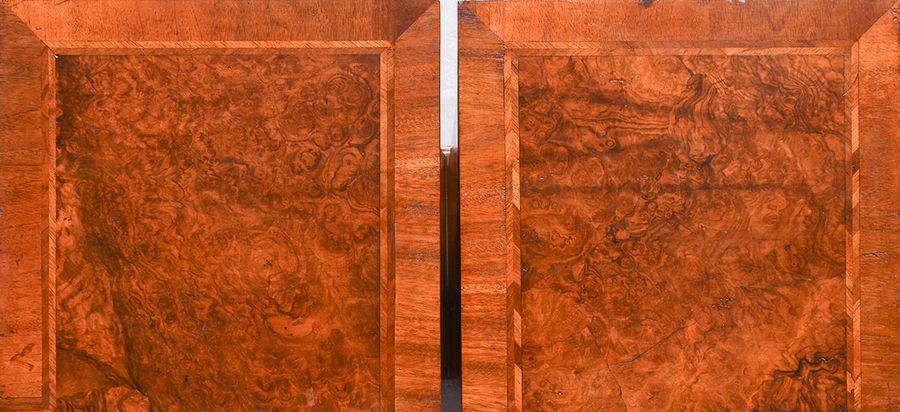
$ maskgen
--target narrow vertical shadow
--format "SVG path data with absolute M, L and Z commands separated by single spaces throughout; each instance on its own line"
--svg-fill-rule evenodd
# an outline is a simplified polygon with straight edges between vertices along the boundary
M 441 366 L 442 388 L 442 412 L 457 412 L 462 410 L 461 365 L 461 316 L 460 247 L 459 180 L 459 165 L 458 147 L 441 148 L 441 276 Z
M 461 377 L 462 373 L 461 326 L 460 222 L 458 127 L 458 63 L 457 0 L 441 0 L 441 44 L 440 48 L 441 60 L 441 178 L 440 214 L 441 222 L 441 279 L 440 283 L 441 309 L 441 377 L 442 385 L 441 394 L 442 412 L 462 412 L 462 396 Z

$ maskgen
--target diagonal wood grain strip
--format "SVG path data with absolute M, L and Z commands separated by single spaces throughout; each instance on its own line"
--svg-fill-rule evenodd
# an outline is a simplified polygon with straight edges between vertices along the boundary
M 508 51 L 504 56 L 504 105 L 505 141 L 505 228 L 507 247 L 506 273 L 507 291 L 506 295 L 508 335 L 507 344 L 508 358 L 507 383 L 508 397 L 507 410 L 511 412 L 522 411 L 522 333 L 521 324 L 522 314 L 520 238 L 520 196 L 519 173 L 519 96 L 518 57 L 514 52 Z

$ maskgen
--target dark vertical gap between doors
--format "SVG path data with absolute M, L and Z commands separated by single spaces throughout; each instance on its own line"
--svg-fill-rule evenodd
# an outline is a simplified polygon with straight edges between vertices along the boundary
M 460 221 L 459 198 L 459 159 L 458 146 L 454 146 L 441 148 L 441 194 L 440 198 L 441 232 L 441 279 L 440 283 L 441 309 L 441 379 L 442 383 L 441 396 L 442 412 L 462 412 L 461 363 L 461 292 L 460 269 Z
M 440 55 L 441 65 L 440 128 L 441 132 L 440 201 L 441 270 L 440 289 L 441 398 L 442 412 L 462 412 L 461 290 L 460 221 L 458 119 L 458 55 L 457 0 L 441 0 L 441 36 Z

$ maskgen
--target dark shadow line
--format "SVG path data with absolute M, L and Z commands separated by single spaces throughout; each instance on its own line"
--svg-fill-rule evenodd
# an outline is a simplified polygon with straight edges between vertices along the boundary
M 461 295 L 459 181 L 459 162 L 458 147 L 441 148 L 441 193 L 440 197 L 441 233 L 441 278 L 440 282 L 441 310 L 441 396 L 442 412 L 462 412 L 461 363 Z

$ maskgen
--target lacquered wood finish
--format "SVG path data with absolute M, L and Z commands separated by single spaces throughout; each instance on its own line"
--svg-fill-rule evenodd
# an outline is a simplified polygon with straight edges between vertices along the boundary
M 505 168 L 503 94 L 503 62 L 502 41 L 482 24 L 465 5 L 461 5 L 459 17 L 459 110 L 461 295 L 463 410 L 505 410 L 508 395 L 515 392 L 507 391 L 507 328 L 507 253 L 510 249 L 505 222 Z
M 2 75 L 37 87 L 20 92 L 4 118 L 2 167 L 22 171 L 0 178 L 2 215 L 15 230 L 4 230 L 2 248 L 18 271 L 12 277 L 3 265 L 3 323 L 15 326 L 0 336 L 0 345 L 15 362 L 0 364 L 0 409 L 120 409 L 433 410 L 439 408 L 439 242 L 438 7 L 431 0 L 314 3 L 278 2 L 50 2 L 3 1 Z M 63 280 L 59 389 L 64 393 L 56 403 L 55 263 L 58 246 Z M 65 86 L 59 136 L 55 131 L 57 63 Z M 55 170 L 60 172 L 61 215 L 56 214 Z M 57 245 L 55 222 L 64 223 Z M 36 111 L 17 105 L 33 101 Z M 57 136 L 61 159 L 55 161 Z
M 439 56 L 440 50 L 439 5 L 435 2 L 394 44 L 394 158 L 396 223 L 394 227 L 396 239 L 396 327 L 396 410 L 440 410 L 440 211 L 440 111 Z
M 884 100 L 896 88 L 890 79 L 898 67 L 898 28 L 888 13 L 857 44 L 853 43 L 887 4 L 844 2 L 694 4 L 687 2 L 596 3 L 592 2 L 499 1 L 466 3 L 460 9 L 460 124 L 464 406 L 467 410 L 716 410 L 890 410 L 900 399 L 895 386 L 898 348 L 892 315 L 898 308 L 887 246 L 894 224 L 884 210 L 900 184 L 889 175 L 890 154 L 870 152 L 876 166 L 869 171 L 872 209 L 866 210 L 866 133 L 882 145 L 899 138 L 889 116 L 895 105 Z M 862 51 L 869 35 L 868 68 Z M 789 13 L 785 7 L 803 7 L 805 13 Z M 873 103 L 866 116 L 865 92 Z
M 858 191 L 854 193 L 854 204 L 858 205 L 860 224 L 854 239 L 858 242 L 861 297 L 860 302 L 861 410 L 900 410 L 900 387 L 897 383 L 900 376 L 900 269 L 900 214 L 897 209 L 900 204 L 900 160 L 896 150 L 900 137 L 900 106 L 897 102 L 898 85 L 900 81 L 900 3 L 896 3 L 858 40 L 858 118 L 859 124 L 856 154 L 859 160 Z
M 235 0 L 194 0 L 190 2 L 174 2 L 162 0 L 78 0 L 66 2 L 47 0 L 3 0 L 34 32 L 44 42 L 51 47 L 68 42 L 97 42 L 118 41 L 135 42 L 154 41 L 280 41 L 297 40 L 310 41 L 393 40 L 405 31 L 433 2 L 426 0 L 384 0 L 301 2 L 288 0 L 271 0 L 250 2 Z
M 379 55 L 357 56 L 121 56 L 63 57 L 58 60 L 60 121 L 57 145 L 59 312 L 59 403 L 76 407 L 91 392 L 119 386 L 138 391 L 156 408 L 231 409 L 276 408 L 368 409 L 379 404 Z
M 846 331 L 844 273 L 845 190 L 844 163 L 846 122 L 841 97 L 844 88 L 842 55 L 818 56 L 729 56 L 519 57 L 522 305 L 524 403 L 529 410 L 578 409 L 614 409 L 671 410 L 692 407 L 715 410 L 827 410 L 846 403 Z
M 0 408 L 27 408 L 48 403 L 54 396 L 55 362 L 55 279 L 53 239 L 55 235 L 52 178 L 54 153 L 49 150 L 54 134 L 53 98 L 54 91 L 52 54 L 15 15 L 0 6 Z
M 523 42 L 654 41 L 753 41 L 800 42 L 830 40 L 842 42 L 856 38 L 850 35 L 851 5 L 856 0 L 835 0 L 792 2 L 771 1 L 696 2 L 689 0 L 651 0 L 629 1 L 502 0 L 498 1 L 472 2 L 467 5 L 486 26 L 507 42 Z

